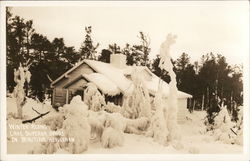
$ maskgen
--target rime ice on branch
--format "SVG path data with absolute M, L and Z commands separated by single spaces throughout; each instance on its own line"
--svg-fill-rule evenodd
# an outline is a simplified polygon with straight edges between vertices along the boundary
M 222 105 L 221 109 L 217 116 L 214 119 L 214 123 L 213 127 L 214 131 L 214 137 L 217 139 L 215 140 L 219 140 L 227 144 L 230 144 L 234 142 L 234 138 L 236 135 L 231 131 L 233 126 L 233 122 L 231 121 L 231 117 L 229 115 L 227 108 L 227 106 Z
M 14 80 L 17 85 L 15 86 L 14 91 L 14 97 L 16 98 L 17 108 L 17 118 L 22 119 L 23 115 L 22 114 L 22 108 L 25 103 L 25 95 L 24 86 L 25 82 L 29 83 L 30 81 L 31 73 L 29 71 L 29 66 L 24 67 L 20 64 L 19 68 L 17 69 L 18 70 L 14 69 Z

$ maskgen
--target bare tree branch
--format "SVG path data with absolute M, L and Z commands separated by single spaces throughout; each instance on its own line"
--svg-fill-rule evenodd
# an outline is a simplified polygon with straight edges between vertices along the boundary
M 36 112 L 36 113 L 40 115 L 42 113 L 40 113 L 32 107 L 32 110 Z
M 47 112 L 42 114 L 41 114 L 38 116 L 32 119 L 28 120 L 26 120 L 22 121 L 23 124 L 28 123 L 36 122 L 34 121 L 44 116 L 45 115 L 47 115 L 50 111 Z
M 46 75 L 47 77 L 50 82 L 54 82 L 53 81 L 49 75 L 47 73 Z

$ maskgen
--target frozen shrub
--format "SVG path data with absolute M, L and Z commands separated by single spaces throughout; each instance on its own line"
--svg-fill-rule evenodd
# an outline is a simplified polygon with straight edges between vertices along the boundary
M 222 106 L 220 111 L 216 117 L 214 119 L 214 124 L 213 126 L 215 139 L 223 142 L 228 144 L 233 143 L 233 139 L 235 136 L 231 130 L 232 126 L 233 128 L 233 122 L 232 124 L 231 119 L 227 110 L 227 108 L 226 106 Z
M 105 127 L 102 134 L 101 139 L 102 146 L 105 148 L 112 148 L 116 146 L 121 146 L 123 143 L 124 138 L 123 133 L 126 127 L 126 125 L 125 118 L 119 113 L 115 113 L 109 114 L 111 113 L 106 113 L 106 118 L 104 123 L 104 127 Z
M 151 106 L 149 93 L 143 82 L 142 78 L 143 78 L 140 73 L 140 71 L 139 73 L 135 67 L 131 75 L 134 87 L 132 93 L 125 95 L 125 98 L 123 106 L 123 110 L 122 112 L 125 117 L 133 119 L 140 117 L 146 117 L 150 118 L 151 114 Z
M 149 122 L 150 122 L 148 118 L 146 117 L 139 117 L 141 118 L 133 119 L 126 119 L 126 127 L 124 132 L 128 133 L 141 134 L 146 130 L 147 130 L 148 126 L 149 126 Z
M 92 138 L 90 139 L 100 140 L 101 137 L 104 129 L 104 125 L 106 120 L 106 113 L 103 111 L 96 112 L 92 111 L 89 111 L 88 117 L 88 121 L 91 127 L 91 132 Z
M 114 104 L 115 103 L 109 102 L 107 102 L 106 107 L 105 105 L 104 110 L 110 113 L 121 113 L 122 111 L 122 107 Z
M 102 110 L 104 105 L 106 105 L 104 96 L 99 92 L 95 84 L 91 83 L 88 83 L 88 87 L 84 90 L 84 101 L 87 105 L 89 108 L 89 110 L 98 111 Z
M 43 122 L 45 124 L 50 127 L 50 129 L 55 131 L 60 130 L 64 131 L 63 132 L 64 136 L 53 136 L 54 138 L 59 139 L 62 137 L 67 138 L 67 140 L 63 142 L 55 143 L 57 142 L 50 142 L 42 143 L 41 146 L 34 150 L 32 153 L 41 153 L 50 154 L 54 153 L 59 149 L 63 149 L 73 154 L 78 154 L 83 152 L 87 150 L 90 137 L 91 128 L 89 124 L 87 116 L 88 116 L 88 108 L 85 103 L 81 101 L 81 96 L 77 96 L 72 99 L 71 104 L 67 104 L 62 107 L 59 108 L 59 112 L 55 112 L 49 115 Z
M 111 113 L 113 114 L 107 113 L 106 116 L 105 125 L 103 126 L 107 127 L 111 127 L 116 130 L 120 132 L 124 132 L 124 131 L 126 127 L 126 121 L 124 117 L 119 113 Z
M 124 137 L 122 132 L 115 129 L 111 127 L 108 127 L 104 129 L 101 139 L 102 146 L 105 148 L 112 148 L 116 146 L 122 146 L 124 141 Z
M 75 140 L 72 142 L 66 142 L 66 146 L 61 148 L 66 148 L 66 150 L 73 154 L 78 154 L 83 152 L 87 150 L 90 137 L 90 126 L 88 123 L 87 118 L 82 117 L 82 118 L 69 117 L 63 122 L 63 126 L 62 128 L 64 132 L 66 138 L 72 138 Z
M 63 125 L 64 117 L 62 114 L 55 112 L 51 112 L 53 113 L 48 114 L 48 116 L 41 122 L 50 128 L 51 130 L 55 131 L 61 129 Z

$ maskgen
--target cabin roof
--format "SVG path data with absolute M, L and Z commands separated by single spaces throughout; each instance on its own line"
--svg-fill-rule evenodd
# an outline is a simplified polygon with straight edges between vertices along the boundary
M 113 96 L 117 95 L 121 93 L 121 91 L 116 84 L 109 80 L 105 75 L 98 73 L 92 73 L 90 74 L 83 74 L 83 78 L 84 77 L 88 80 L 93 83 L 105 94 Z
M 131 93 L 133 88 L 134 88 L 133 82 L 128 78 L 125 76 L 131 75 L 132 72 L 135 67 L 138 72 L 145 70 L 151 77 L 152 78 L 149 80 L 145 80 L 144 83 L 150 93 L 154 95 L 157 91 L 158 89 L 158 85 L 160 78 L 154 74 L 145 66 L 126 66 L 123 68 L 118 68 L 114 66 L 111 64 L 93 60 L 89 60 L 85 59 L 59 77 L 59 78 L 52 82 L 51 85 L 52 87 L 63 78 L 67 78 L 69 73 L 73 71 L 78 68 L 81 64 L 85 63 L 93 69 L 97 73 L 86 74 L 82 74 L 82 77 L 93 83 L 104 93 L 112 96 L 116 95 L 120 93 Z M 169 93 L 169 84 L 164 81 L 162 81 L 163 93 L 167 97 Z M 189 98 L 193 96 L 191 95 L 181 91 L 178 91 L 178 98 Z

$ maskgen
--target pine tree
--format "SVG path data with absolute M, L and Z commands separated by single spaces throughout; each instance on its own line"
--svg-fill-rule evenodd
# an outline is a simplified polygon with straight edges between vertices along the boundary
M 92 31 L 92 27 L 90 26 L 87 27 L 85 27 L 85 33 L 86 31 L 85 39 L 81 46 L 80 51 L 80 53 L 79 51 L 81 58 L 80 56 L 80 60 L 86 59 L 90 59 L 95 60 L 97 59 L 96 53 L 97 53 L 96 49 L 98 48 L 99 44 L 98 42 L 95 46 L 94 44 L 91 36 Z

